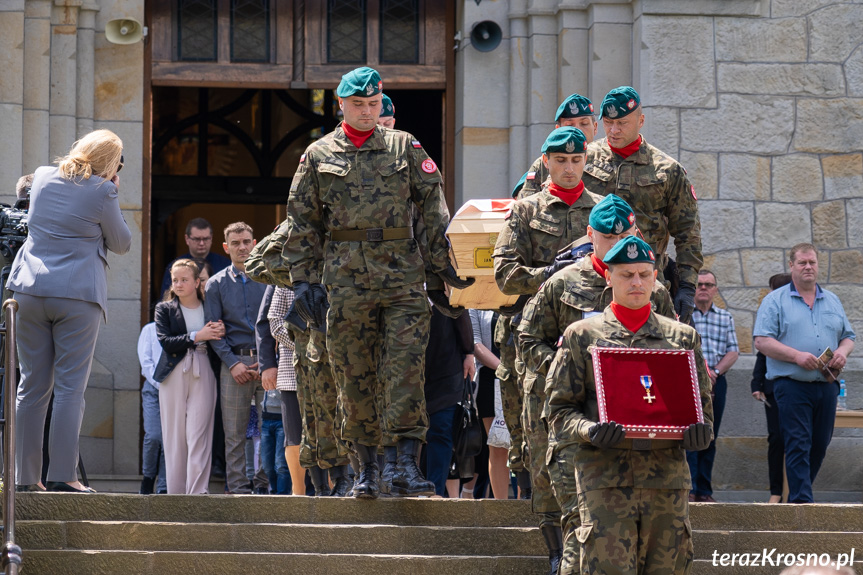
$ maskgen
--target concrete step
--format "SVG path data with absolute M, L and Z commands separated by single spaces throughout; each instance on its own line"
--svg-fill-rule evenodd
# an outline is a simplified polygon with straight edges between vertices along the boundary
M 545 546 L 537 528 L 511 527 L 465 527 L 315 524 L 177 523 L 68 521 L 22 521 L 17 524 L 17 541 L 24 549 L 57 550 L 68 549 L 89 550 L 238 552 L 329 554 L 355 554 L 384 553 L 397 555 L 516 556 L 533 556 Z
M 62 493 L 21 493 L 16 498 L 16 517 L 20 520 L 93 521 L 132 521 L 218 523 L 340 524 L 417 525 L 436 525 L 458 527 L 536 527 L 539 523 L 530 510 L 530 502 L 519 500 L 459 500 L 416 498 L 382 498 L 374 501 L 327 497 L 322 498 L 260 495 L 209 495 L 205 496 L 163 495 L 99 494 L 85 495 Z
M 537 527 L 537 519 L 530 511 L 530 502 L 521 500 L 463 500 L 416 498 L 383 498 L 373 501 L 329 497 L 255 496 L 210 495 L 206 496 L 109 494 L 21 493 L 16 497 L 17 519 L 30 520 L 50 519 L 61 521 L 131 521 L 221 523 L 337 524 L 432 525 L 459 527 Z M 834 531 L 863 532 L 863 504 L 813 504 L 797 505 L 745 503 L 694 503 L 689 505 L 693 529 L 748 531 Z
M 213 552 L 168 552 L 37 550 L 25 552 L 21 575 L 61 574 L 66 575 L 114 575 L 121 574 L 152 575 L 219 575 L 243 573 L 304 573 L 310 575 L 354 575 L 358 573 L 428 575 L 543 575 L 548 572 L 548 557 L 472 556 L 447 556 L 287 553 L 235 553 Z

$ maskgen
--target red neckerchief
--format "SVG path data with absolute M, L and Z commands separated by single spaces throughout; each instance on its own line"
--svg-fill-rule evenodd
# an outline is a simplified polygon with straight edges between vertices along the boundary
M 374 129 L 367 131 L 360 131 L 355 129 L 345 122 L 341 124 L 346 136 L 358 149 L 370 138 L 374 131 Z
M 581 180 L 576 187 L 570 189 L 564 188 L 553 183 L 553 182 L 549 184 L 548 190 L 551 194 L 567 203 L 571 207 L 580 197 L 584 189 L 584 185 Z
M 623 148 L 615 148 L 609 144 L 610 149 L 615 153 L 621 156 L 625 159 L 631 155 L 639 150 L 643 138 L 639 135 L 637 139 Z
M 608 269 L 608 266 L 598 258 L 595 254 L 591 254 L 591 260 L 593 268 L 600 277 L 605 278 L 605 273 Z
M 636 333 L 647 321 L 649 317 L 651 309 L 650 303 L 638 309 L 631 309 L 613 302 L 610 305 L 612 311 L 617 319 L 632 333 Z

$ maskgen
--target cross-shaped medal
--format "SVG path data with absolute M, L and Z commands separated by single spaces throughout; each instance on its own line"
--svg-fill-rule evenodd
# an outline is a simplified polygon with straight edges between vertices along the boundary
M 644 375 L 640 377 L 640 382 L 646 391 L 647 395 L 643 396 L 643 399 L 647 400 L 649 404 L 652 404 L 654 399 L 656 399 L 655 395 L 651 395 L 651 389 L 653 384 L 651 375 Z

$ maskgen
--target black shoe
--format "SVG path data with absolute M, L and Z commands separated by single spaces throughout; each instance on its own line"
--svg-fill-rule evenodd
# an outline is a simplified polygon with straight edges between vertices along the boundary
M 330 496 L 341 497 L 345 497 L 350 489 L 352 488 L 352 483 L 347 474 L 346 466 L 342 465 L 343 466 L 335 466 L 329 470 L 330 477 L 334 485 Z
M 308 469 L 309 473 L 315 492 L 314 496 L 317 497 L 331 496 L 331 493 L 327 479 L 327 472 L 318 466 L 315 466 Z
M 46 491 L 46 489 L 42 487 L 37 484 L 30 484 L 28 485 L 15 485 L 16 492 L 37 492 L 41 493 Z
M 64 482 L 54 482 L 48 481 L 46 487 L 48 491 L 57 492 L 84 493 L 96 493 L 96 491 L 89 487 L 85 487 L 80 490 Z
M 549 553 L 549 560 L 550 568 L 549 575 L 557 575 L 562 557 L 563 548 L 562 531 L 559 526 L 551 524 L 545 524 L 540 526 L 541 532 L 545 540 Z
M 382 494 L 386 494 L 388 495 L 392 493 L 392 480 L 396 470 L 397 464 L 398 450 L 396 446 L 384 446 L 384 464 L 381 476 L 381 481 L 380 490 Z
M 256 487 L 252 492 L 253 494 L 260 495 L 267 495 L 270 493 L 269 492 L 268 488 L 260 487 Z
M 153 494 L 155 482 L 155 478 L 148 477 L 144 476 L 142 480 L 139 490 L 139 494 L 146 495 Z
M 379 487 L 379 469 L 377 461 L 377 447 L 363 445 L 355 442 L 354 446 L 360 465 L 359 476 L 354 485 L 353 490 L 353 495 L 356 498 L 369 499 L 374 499 L 378 498 L 380 492 Z
M 516 473 L 517 485 L 521 493 L 520 499 L 524 500 L 528 500 L 532 499 L 532 493 L 530 473 L 526 470 L 521 470 Z
M 398 443 L 397 467 L 392 480 L 392 491 L 394 495 L 403 496 L 431 496 L 435 494 L 435 487 L 434 483 L 424 478 L 417 464 L 417 459 L 420 443 L 418 439 L 400 439 Z

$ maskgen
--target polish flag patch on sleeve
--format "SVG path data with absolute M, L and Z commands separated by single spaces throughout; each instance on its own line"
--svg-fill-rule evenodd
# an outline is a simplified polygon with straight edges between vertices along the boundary
M 411 144 L 412 144 L 413 147 L 418 149 L 422 147 L 419 141 L 417 140 L 412 140 Z
M 690 190 L 693 198 L 697 201 L 697 197 L 694 189 L 694 185 L 691 185 L 691 189 Z
M 306 158 L 306 154 L 304 153 L 300 156 L 299 163 L 304 163 L 304 162 Z
M 426 173 L 431 174 L 433 173 L 438 169 L 434 161 L 430 159 L 425 159 L 421 165 L 421 169 Z

